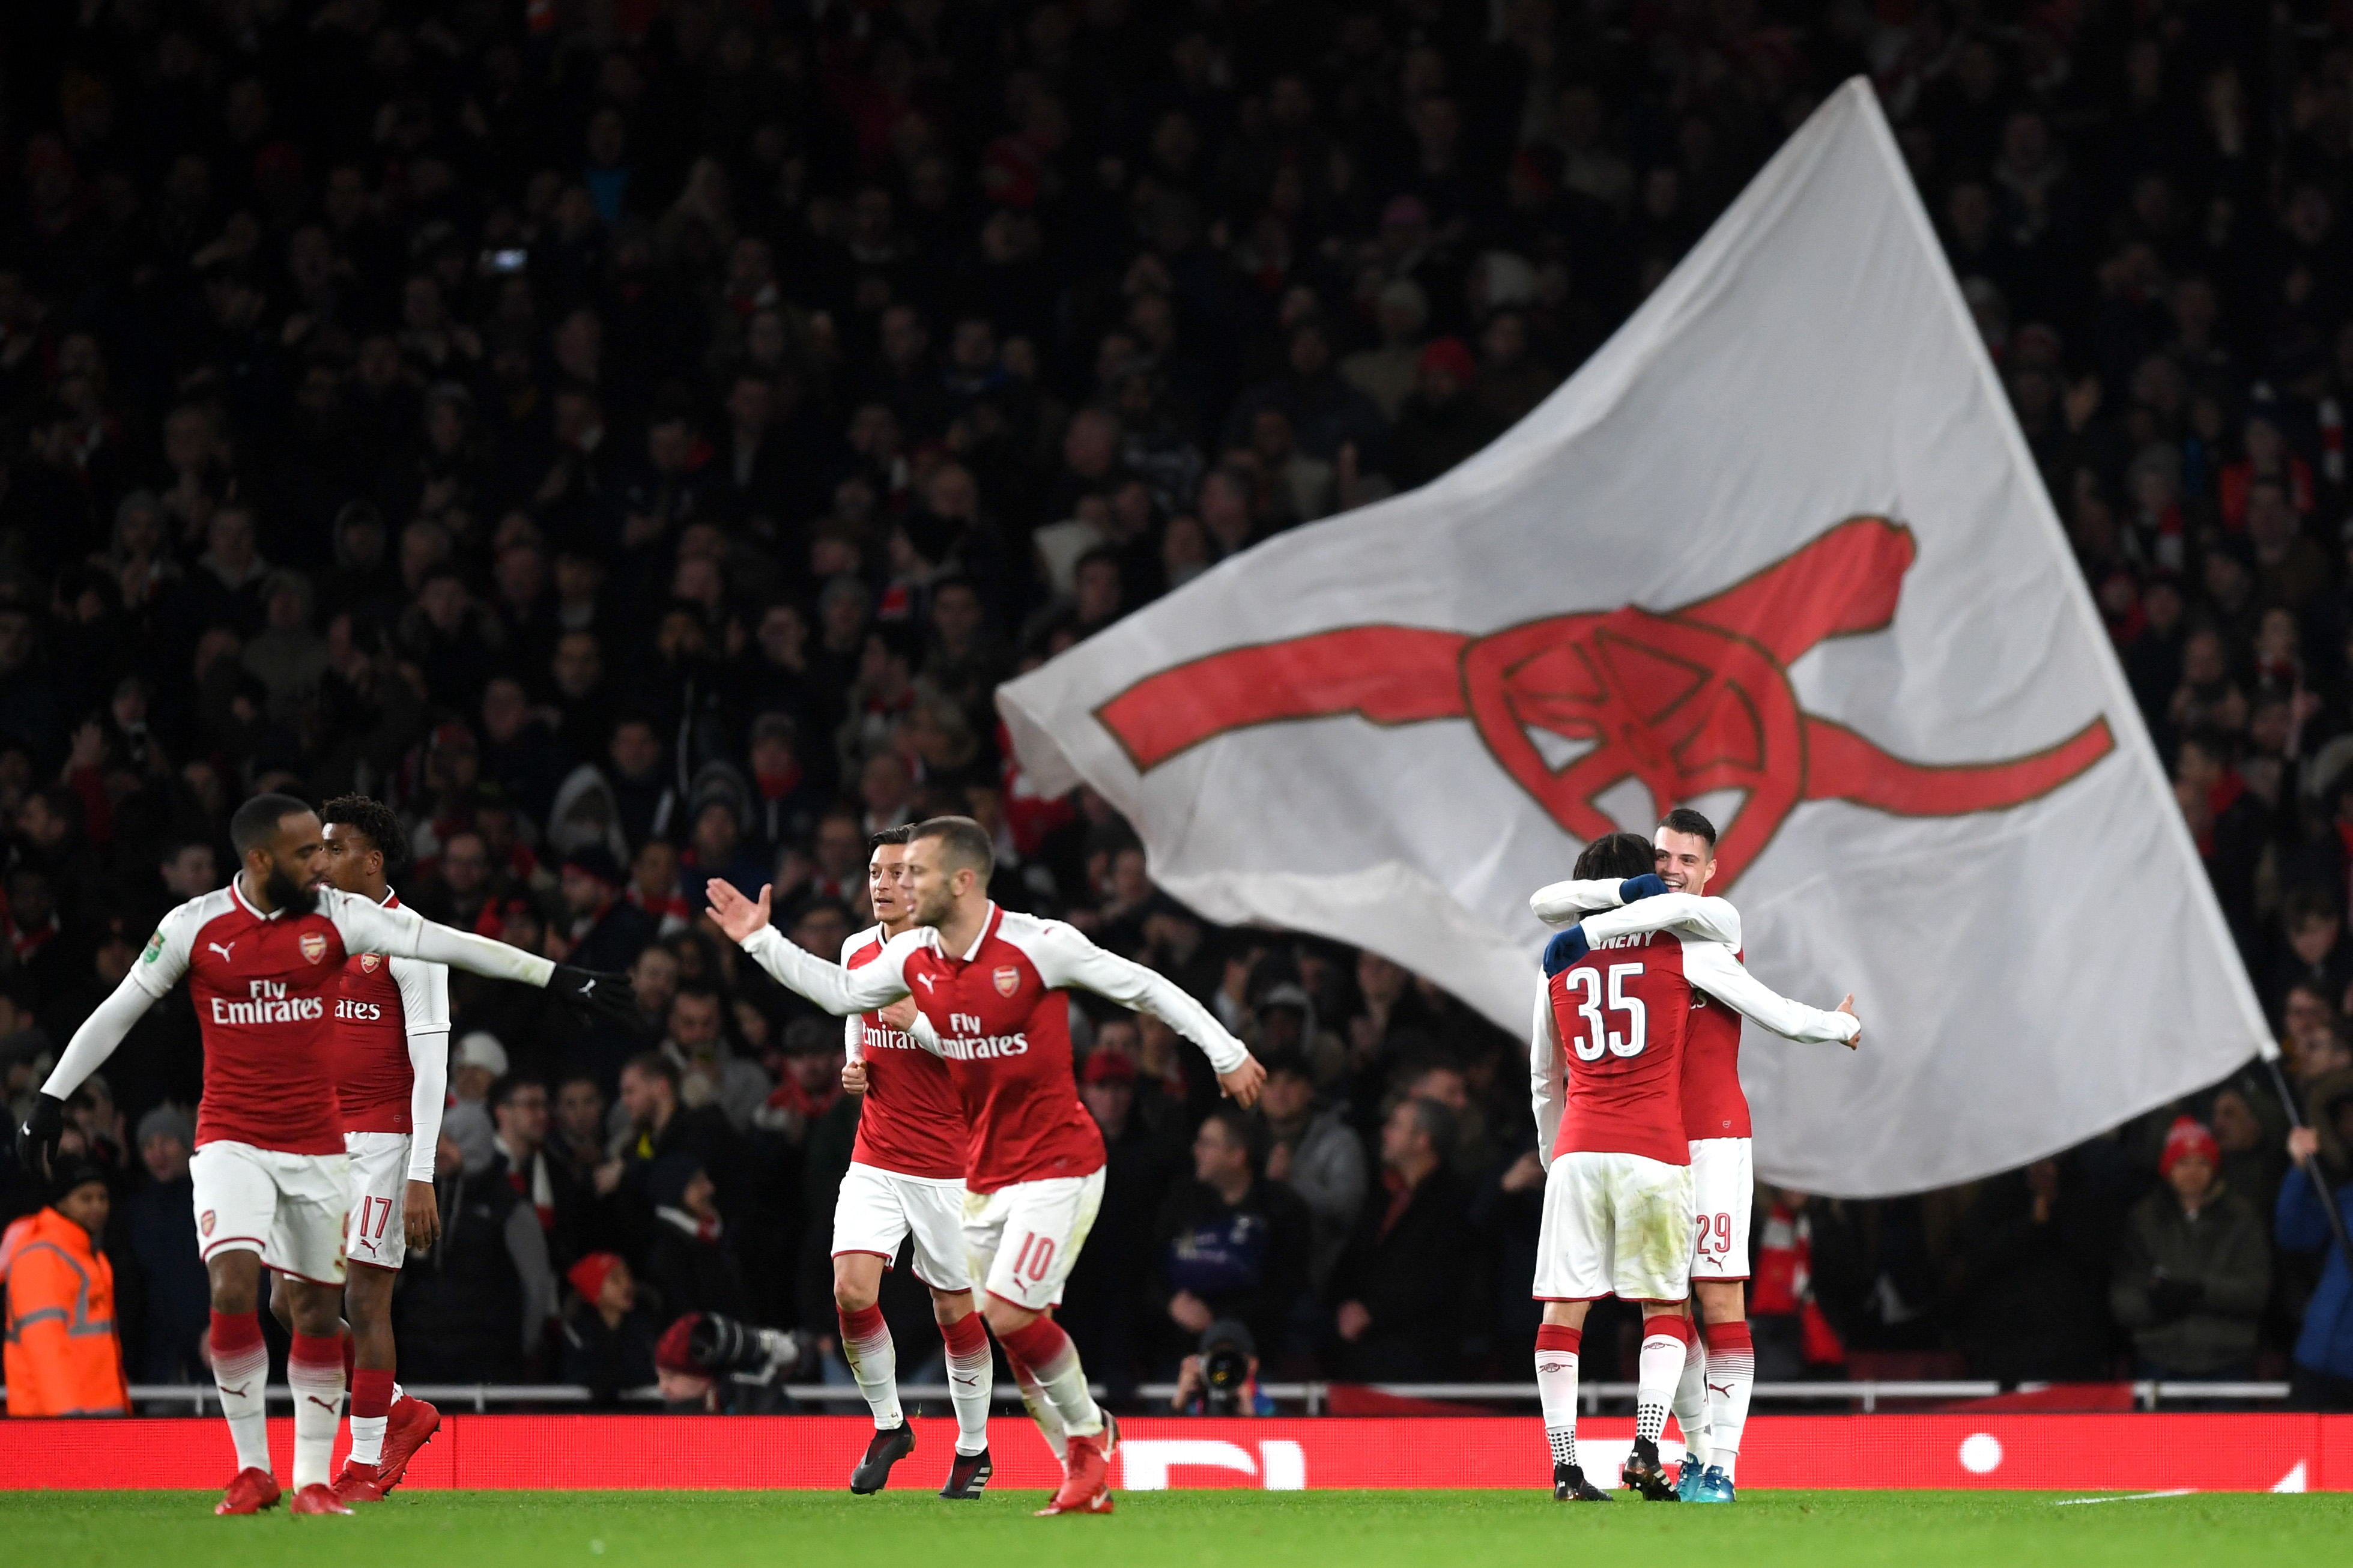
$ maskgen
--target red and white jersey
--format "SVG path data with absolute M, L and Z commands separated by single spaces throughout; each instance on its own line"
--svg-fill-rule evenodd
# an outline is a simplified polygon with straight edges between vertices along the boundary
M 343 1151 L 342 1115 L 334 1087 L 331 1014 L 347 957 L 353 951 L 414 950 L 416 937 L 403 927 L 423 923 L 411 910 L 382 910 L 371 901 L 323 889 L 312 914 L 260 913 L 232 883 L 182 905 L 166 914 L 128 976 L 152 999 L 161 999 L 185 974 L 203 1039 L 205 1067 L 195 1143 L 229 1141 L 295 1154 L 341 1154 Z
M 429 1181 L 446 1080 L 447 1046 L 450 1029 L 448 970 L 443 964 L 372 953 L 353 953 L 346 959 L 333 1011 L 334 1076 L 344 1132 L 419 1133 L 410 1163 L 410 1179 Z M 397 896 L 388 891 L 381 908 L 401 910 Z M 420 1083 L 431 1092 L 419 1095 Z
M 1077 1095 L 1071 1063 L 1067 988 L 1087 989 L 1130 1008 L 1151 1013 L 1204 1050 L 1220 1074 L 1242 1066 L 1249 1053 L 1201 1005 L 1164 976 L 1102 949 L 1069 925 L 1001 910 L 991 903 L 980 932 L 967 952 L 943 952 L 936 928 L 921 926 L 894 938 L 863 966 L 852 971 L 813 958 L 769 927 L 752 933 L 741 945 L 771 975 L 839 1016 L 881 1007 L 913 992 L 961 1098 L 971 1134 L 965 1180 L 972 1191 L 985 1194 L 1019 1182 L 1087 1175 L 1105 1163 L 1102 1137 Z
M 961 1179 L 970 1144 L 960 1093 L 942 1058 L 871 1011 L 847 1020 L 848 1058 L 864 1063 L 868 1078 L 852 1155 L 853 1162 L 894 1173 L 930 1179 Z M 886 939 L 880 925 L 847 939 L 840 962 L 845 969 L 858 969 L 881 954 Z
M 1844 1043 L 1860 1032 L 1857 1019 L 1785 999 L 1749 975 L 1720 932 L 1738 940 L 1737 919 L 1723 901 L 1670 893 L 1588 915 L 1581 922 L 1590 947 L 1585 957 L 1548 981 L 1532 1032 L 1531 1092 L 1543 1145 L 1556 1154 L 1575 1148 L 1635 1152 L 1672 1163 L 1688 1163 L 1688 1144 L 1699 1137 L 1747 1136 L 1747 1116 L 1736 1077 L 1739 1023 L 1743 1016 L 1789 1039 Z M 1739 1110 L 1736 1131 L 1691 1131 L 1704 1119 L 1725 1120 L 1723 1088 L 1726 1076 Z M 1660 1060 L 1641 1061 L 1670 1040 L 1674 1058 L 1672 1075 Z M 1709 1052 L 1695 1079 L 1690 1058 L 1694 1047 Z

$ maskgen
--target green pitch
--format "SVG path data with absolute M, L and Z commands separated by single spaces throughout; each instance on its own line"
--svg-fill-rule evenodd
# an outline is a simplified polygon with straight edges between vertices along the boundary
M 1202 1568 L 1275 1563 L 1284 1568 L 1536 1564 L 1603 1561 L 1640 1565 L 1712 1561 L 1747 1568 L 1966 1564 L 2268 1564 L 2339 1560 L 2353 1534 L 2353 1495 L 2207 1495 L 2059 1506 L 2054 1493 L 1757 1492 L 1727 1509 L 1636 1502 L 1559 1507 L 1546 1495 L 1503 1492 L 1256 1492 L 1235 1490 L 1124 1494 L 1112 1518 L 1031 1519 L 1044 1494 L 1008 1491 L 958 1506 L 915 1490 L 867 1499 L 805 1492 L 409 1493 L 346 1519 L 212 1519 L 213 1493 L 0 1493 L 0 1534 L 9 1563 L 91 1568 L 315 1568 L 337 1563 L 458 1568 L 565 1564 L 574 1568 L 715 1568 L 720 1565 L 950 1563 L 956 1568 Z

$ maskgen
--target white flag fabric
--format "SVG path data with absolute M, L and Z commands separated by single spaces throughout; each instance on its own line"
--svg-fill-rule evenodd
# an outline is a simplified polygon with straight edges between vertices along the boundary
M 1049 793 L 1089 782 L 1138 827 L 1156 881 L 1211 920 L 1301 928 L 1369 948 L 1436 980 L 1506 1028 L 1525 1034 L 1545 932 L 1525 904 L 1590 838 L 1691 804 L 1720 825 L 1718 892 L 1742 910 L 1750 970 L 1783 993 L 1825 1007 L 1852 989 L 1866 1026 L 1861 1052 L 1782 1043 L 1749 1027 L 1742 1058 L 1761 1173 L 1803 1191 L 1859 1197 L 1916 1191 L 2018 1166 L 2224 1075 L 2260 1047 L 2265 1023 L 2108 641 L 1869 86 L 1858 79 L 1827 100 L 1626 325 L 1561 389 L 1490 447 L 1420 490 L 1265 542 L 1000 690 L 999 701 L 1025 769 Z

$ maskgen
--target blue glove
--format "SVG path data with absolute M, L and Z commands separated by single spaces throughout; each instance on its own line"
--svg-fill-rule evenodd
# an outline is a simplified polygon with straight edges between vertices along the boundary
M 1621 904 L 1630 904 L 1643 898 L 1663 894 L 1670 891 L 1662 878 L 1655 874 L 1646 874 L 1622 880 L 1620 887 Z
M 1589 952 L 1589 943 L 1579 924 L 1556 934 L 1547 944 L 1543 956 L 1543 971 L 1548 980 L 1577 963 Z

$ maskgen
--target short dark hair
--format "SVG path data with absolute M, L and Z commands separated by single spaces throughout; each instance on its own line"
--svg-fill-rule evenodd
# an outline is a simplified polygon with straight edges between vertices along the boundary
M 868 847 L 870 856 L 881 847 L 888 846 L 904 846 L 910 842 L 915 832 L 913 825 L 902 825 L 882 829 L 869 836 Z
M 1418 1127 L 1429 1139 L 1441 1159 L 1452 1159 L 1458 1120 L 1451 1108 L 1437 1100 L 1417 1095 L 1409 1097 L 1404 1103 L 1410 1108 Z
M 322 805 L 319 815 L 323 825 L 344 826 L 354 829 L 384 858 L 384 873 L 387 879 L 406 874 L 413 859 L 408 841 L 391 808 L 378 800 L 362 795 L 348 795 L 330 799 Z
M 495 1108 L 509 1105 L 518 1092 L 526 1088 L 538 1088 L 546 1093 L 546 1087 L 539 1079 L 526 1075 L 511 1074 L 493 1084 L 490 1096 L 490 1102 Z
M 1231 1105 L 1219 1105 L 1204 1116 L 1204 1124 L 1216 1121 L 1224 1128 L 1228 1135 L 1242 1147 L 1250 1172 L 1255 1175 L 1262 1172 L 1270 1151 L 1271 1136 L 1261 1119 Z
M 1572 874 L 1578 879 L 1626 879 L 1651 873 L 1656 868 L 1656 852 L 1651 842 L 1639 835 L 1624 832 L 1610 833 L 1588 844 L 1578 857 Z
M 231 841 L 240 858 L 254 849 L 268 847 L 280 831 L 280 825 L 286 817 L 310 812 L 312 807 L 295 796 L 276 793 L 268 793 L 253 796 L 237 808 L 229 822 Z
M 1719 834 L 1711 820 L 1697 811 L 1686 806 L 1679 806 L 1667 813 L 1658 825 L 1661 829 L 1701 837 L 1714 849 Z
M 961 816 L 943 816 L 926 819 L 911 828 L 909 841 L 935 837 L 941 841 L 951 868 L 969 868 L 975 871 L 985 885 L 994 873 L 994 849 L 989 835 L 972 818 Z
M 661 1078 L 675 1092 L 681 1085 L 681 1075 L 678 1065 L 666 1054 L 659 1050 L 647 1050 L 630 1058 L 623 1064 L 622 1072 L 636 1070 L 642 1076 Z
M 2299 886 L 2289 889 L 2282 900 L 2282 921 L 2284 929 L 2292 933 L 2300 926 L 2316 920 L 2335 920 L 2339 917 L 2336 899 L 2326 889 L 2309 886 Z

